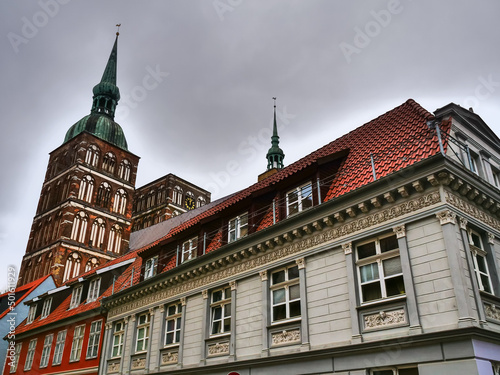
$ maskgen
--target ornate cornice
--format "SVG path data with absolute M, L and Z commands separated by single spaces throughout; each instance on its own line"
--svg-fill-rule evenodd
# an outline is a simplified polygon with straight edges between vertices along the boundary
M 447 191 L 445 195 L 446 202 L 462 211 L 470 216 L 475 218 L 496 229 L 500 231 L 500 221 L 480 209 L 474 205 L 466 201 L 460 197 L 452 193 Z

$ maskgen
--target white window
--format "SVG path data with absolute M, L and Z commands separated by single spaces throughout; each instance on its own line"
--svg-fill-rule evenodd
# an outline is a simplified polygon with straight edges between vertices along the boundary
M 470 170 L 474 173 L 479 176 L 479 167 L 478 169 L 479 161 L 479 156 L 472 152 L 470 152 Z
M 32 323 L 35 319 L 37 305 L 35 304 L 31 304 L 29 307 L 28 315 L 27 320 L 27 324 L 28 324 Z
M 90 238 L 89 245 L 96 248 L 101 248 L 102 245 L 104 241 L 104 237 L 106 229 L 106 225 L 105 221 L 101 218 L 97 218 L 93 223 Z
M 271 273 L 271 302 L 272 306 L 271 317 L 272 323 L 290 319 L 300 318 L 301 314 L 301 309 L 299 269 L 297 265 L 292 266 L 276 270 Z
M 104 171 L 111 173 L 114 173 L 116 163 L 116 159 L 114 154 L 110 152 L 108 152 L 104 155 L 103 159 L 103 163 L 102 167 Z
M 387 237 L 380 237 L 360 244 L 356 246 L 357 261 L 356 263 L 358 272 L 360 296 L 362 302 L 366 302 L 403 295 L 405 292 L 398 242 L 395 234 Z
M 248 212 L 238 216 L 230 220 L 228 224 L 228 242 L 232 242 L 238 239 L 247 235 L 248 231 Z
M 491 278 L 489 272 L 487 258 L 487 253 L 484 248 L 482 239 L 479 233 L 473 230 L 469 229 L 468 231 L 470 247 L 472 254 L 474 269 L 480 290 L 494 295 Z
M 195 258 L 196 257 L 197 243 L 198 242 L 197 237 L 195 237 L 187 241 L 182 244 L 182 249 L 181 263 Z
M 81 325 L 76 327 L 75 326 L 74 332 L 71 350 L 70 357 L 70 362 L 79 361 L 81 353 L 83 341 L 84 337 L 85 325 Z
M 289 216 L 302 211 L 308 208 L 312 207 L 312 187 L 311 183 L 304 185 L 300 186 L 287 193 L 286 198 L 287 216 Z
M 29 344 L 27 354 L 24 367 L 24 370 L 27 371 L 31 370 L 32 365 L 36 347 L 37 341 L 37 339 L 34 339 L 29 342 Z
M 71 239 L 84 244 L 87 228 L 88 220 L 88 216 L 85 212 L 81 211 L 80 210 L 75 217 L 73 224 L 71 235 Z
M 43 304 L 41 316 L 41 319 L 43 319 L 47 317 L 50 313 L 51 305 L 52 301 L 52 297 L 47 297 L 49 298 L 46 298 Z
M 124 323 L 122 320 L 121 322 L 117 322 L 114 327 L 113 341 L 112 348 L 112 357 L 119 357 L 121 356 L 123 351 L 124 329 Z
M 158 256 L 154 256 L 154 257 L 147 259 L 145 263 L 144 275 L 144 279 L 147 279 L 152 277 L 156 275 L 157 271 L 158 260 Z
M 417 375 L 419 374 L 418 369 L 417 367 L 413 367 L 411 368 L 392 368 L 373 370 L 370 371 L 370 375 Z
M 182 189 L 178 186 L 175 186 L 173 190 L 172 197 L 172 203 L 181 206 L 182 204 L 182 199 L 183 193 Z
M 82 178 L 80 186 L 78 195 L 78 199 L 83 200 L 90 203 L 92 200 L 94 185 L 94 180 L 91 176 L 87 175 Z
M 149 336 L 150 322 L 150 317 L 149 313 L 139 315 L 136 333 L 136 343 L 135 352 L 142 352 L 148 349 Z
M 87 272 L 93 269 L 98 267 L 99 266 L 99 262 L 97 258 L 95 257 L 93 257 L 87 261 L 85 268 L 85 272 Z
M 22 347 L 22 343 L 17 343 L 15 347 L 15 352 L 14 357 L 10 363 L 10 373 L 15 373 L 17 370 L 18 365 L 21 351 Z
M 76 287 L 72 290 L 72 294 L 69 309 L 71 309 L 75 308 L 80 304 L 83 287 L 81 285 Z
M 66 281 L 71 278 L 78 276 L 80 272 L 81 262 L 81 256 L 76 252 L 72 252 L 68 257 L 66 262 L 64 274 L 63 281 Z
M 118 173 L 119 177 L 120 178 L 124 180 L 129 181 L 130 179 L 130 174 L 131 166 L 129 161 L 125 159 L 121 162 Z
M 111 229 L 108 241 L 108 248 L 107 246 L 108 251 L 114 252 L 115 253 L 119 253 L 121 248 L 122 232 L 121 228 L 119 225 L 115 224 Z
M 102 279 L 98 278 L 90 281 L 87 299 L 87 303 L 96 301 L 99 296 L 100 284 L 101 280 Z
M 123 215 L 125 214 L 125 212 L 127 201 L 127 195 L 124 189 L 118 189 L 115 194 L 113 205 L 113 211 Z
M 166 312 L 166 316 L 165 339 L 164 344 L 165 346 L 174 344 L 178 344 L 180 341 L 181 328 L 182 314 L 182 303 L 176 303 L 168 306 Z
M 226 286 L 225 288 L 217 289 L 211 292 L 211 335 L 215 335 L 219 334 L 230 333 L 231 327 L 231 288 Z
M 53 334 L 50 334 L 45 336 L 43 348 L 41 356 L 40 365 L 39 367 L 42 368 L 47 367 L 48 365 L 51 348 L 53 340 Z
M 67 332 L 68 331 L 64 330 L 59 332 L 58 333 L 56 340 L 56 344 L 53 357 L 52 365 L 57 365 L 61 364 L 63 355 Z
M 98 320 L 100 321 L 95 321 L 91 323 L 87 350 L 86 359 L 96 358 L 98 354 L 98 351 L 100 339 L 102 324 L 102 320 Z
M 86 152 L 85 161 L 85 163 L 89 164 L 94 167 L 97 166 L 99 158 L 99 149 L 96 145 L 92 145 L 90 146 L 89 146 Z
M 206 200 L 202 197 L 198 197 L 196 205 L 196 207 L 201 207 L 205 205 L 206 204 Z

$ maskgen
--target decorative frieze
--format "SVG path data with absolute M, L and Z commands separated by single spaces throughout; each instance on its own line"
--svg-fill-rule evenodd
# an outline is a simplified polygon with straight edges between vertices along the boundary
M 107 373 L 118 373 L 120 370 L 120 362 L 118 361 L 111 361 L 113 362 L 108 362 L 107 369 Z
M 178 352 L 176 351 L 167 351 L 169 352 L 165 352 L 161 353 L 161 365 L 165 365 L 174 364 L 178 363 Z
M 144 307 L 161 302 L 167 299 L 203 288 L 218 281 L 233 277 L 241 273 L 260 268 L 279 260 L 298 254 L 309 249 L 335 240 L 386 222 L 431 206 L 440 202 L 440 193 L 436 191 L 379 211 L 351 221 L 336 227 L 330 227 L 303 238 L 298 238 L 292 243 L 263 252 L 252 258 L 246 258 L 222 268 L 215 269 L 211 272 L 194 277 L 183 282 L 171 282 L 167 280 L 161 284 L 168 287 L 158 290 L 154 293 L 137 298 L 124 297 L 129 300 L 116 307 L 111 307 L 108 316 L 110 318 Z M 202 291 L 203 298 L 209 297 Z
M 289 331 L 284 330 L 279 332 L 275 332 L 271 333 L 271 338 L 272 344 L 273 346 L 277 345 L 281 345 L 295 343 L 299 343 L 301 339 L 300 338 L 300 329 L 294 329 L 292 330 L 287 330 Z
M 385 311 L 381 311 L 377 313 L 364 315 L 363 317 L 365 329 L 374 329 L 389 326 L 405 324 L 406 322 L 406 315 L 404 309 L 399 309 L 386 312 Z
M 133 358 L 131 364 L 131 368 L 132 370 L 143 369 L 146 367 L 146 357 L 140 357 L 136 358 Z
M 224 343 L 220 343 L 210 344 L 208 346 L 208 355 L 210 356 L 223 355 L 229 354 L 229 342 L 222 342 Z
M 447 192 L 445 197 L 447 202 L 448 203 L 464 212 L 469 215 L 500 231 L 500 221 L 479 209 L 474 205 L 467 202 L 454 194 Z
M 486 317 L 491 319 L 496 320 L 500 322 L 500 305 L 498 308 L 497 306 L 493 304 L 489 304 L 485 303 L 484 305 L 485 313 Z

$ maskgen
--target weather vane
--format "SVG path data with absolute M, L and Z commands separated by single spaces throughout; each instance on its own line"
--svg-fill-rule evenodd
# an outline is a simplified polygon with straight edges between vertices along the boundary
M 116 24 L 117 30 L 116 34 L 118 37 L 119 33 L 119 29 L 121 25 L 122 24 Z
M 274 97 L 272 98 L 274 101 L 274 107 L 276 107 L 276 99 L 278 98 Z

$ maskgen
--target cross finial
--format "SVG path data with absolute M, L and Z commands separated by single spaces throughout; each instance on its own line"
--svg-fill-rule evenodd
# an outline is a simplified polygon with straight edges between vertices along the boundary
M 116 34 L 118 37 L 119 33 L 119 29 L 121 25 L 122 24 L 116 24 L 117 30 Z
M 276 109 L 276 99 L 278 98 L 274 97 L 272 98 L 274 101 L 274 106 Z

